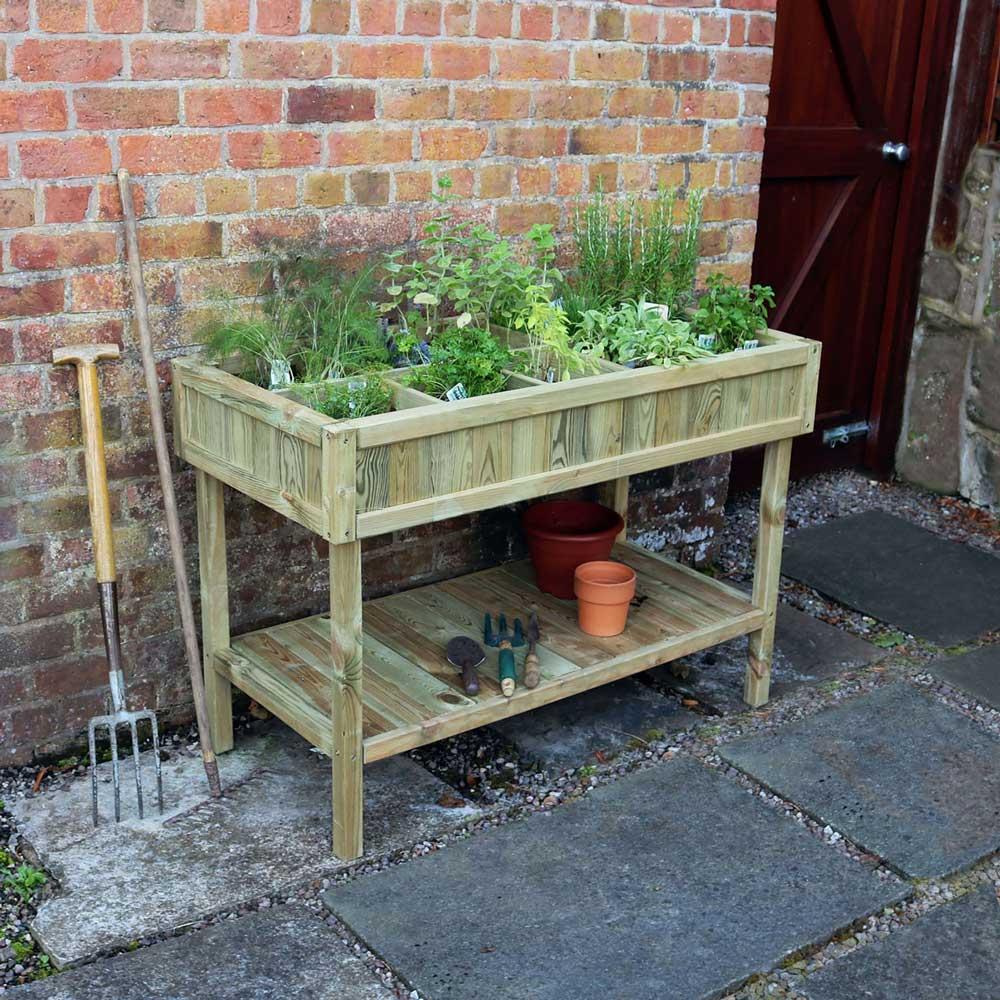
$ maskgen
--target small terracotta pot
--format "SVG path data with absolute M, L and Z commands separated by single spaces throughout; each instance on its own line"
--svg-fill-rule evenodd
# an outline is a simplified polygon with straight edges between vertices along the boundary
M 571 500 L 558 500 L 537 503 L 526 509 L 522 516 L 522 527 L 527 540 L 539 590 L 570 601 L 574 597 L 573 576 L 575 568 L 585 562 L 608 559 L 616 537 L 624 529 L 624 520 L 616 512 L 597 503 Z
M 623 632 L 626 626 L 629 606 L 636 589 L 636 574 L 630 567 L 612 561 L 596 561 L 582 564 L 576 568 L 574 576 L 574 587 L 578 602 L 578 619 L 581 630 L 590 635 L 605 637 L 615 636 Z

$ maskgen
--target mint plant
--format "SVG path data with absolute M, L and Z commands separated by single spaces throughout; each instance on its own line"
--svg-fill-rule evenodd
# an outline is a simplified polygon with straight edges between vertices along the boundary
M 739 349 L 747 342 L 755 339 L 766 330 L 769 310 L 775 306 L 774 292 L 770 286 L 755 285 L 749 288 L 741 287 L 725 274 L 715 272 L 707 280 L 707 290 L 699 301 L 698 307 L 693 316 L 693 325 L 698 333 L 715 339 L 714 351 L 718 353 Z

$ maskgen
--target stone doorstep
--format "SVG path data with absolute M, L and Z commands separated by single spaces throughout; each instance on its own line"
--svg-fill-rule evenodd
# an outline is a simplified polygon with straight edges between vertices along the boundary
M 293 996 L 313 1000 L 393 1000 L 394 996 L 341 941 L 336 933 L 312 912 L 298 905 L 287 905 L 222 922 L 199 932 L 176 937 L 129 954 L 120 955 L 18 988 L 16 996 L 34 1000 L 252 1000 L 284 1000 Z
M 810 975 L 795 988 L 812 1000 L 852 1000 L 863 997 L 879 1000 L 995 1000 L 1000 993 L 1000 908 L 994 887 L 987 885 L 953 902 L 944 903 L 883 939 L 861 947 Z
M 900 681 L 776 729 L 742 738 L 718 747 L 719 756 L 911 878 L 939 877 L 960 871 L 1000 848 L 1000 741 L 958 712 Z
M 608 1000 L 609 996 L 641 1000 L 705 1000 L 723 995 L 753 975 L 773 969 L 791 953 L 820 942 L 908 894 L 908 887 L 893 879 L 882 881 L 875 873 L 821 841 L 723 775 L 687 758 L 656 764 L 592 791 L 585 798 L 449 845 L 447 849 L 326 891 L 324 903 L 410 984 L 431 1000 Z
M 226 797 L 209 800 L 200 757 L 178 757 L 164 765 L 166 816 L 138 820 L 128 767 L 123 772 L 123 820 L 117 826 L 106 819 L 112 803 L 109 771 L 105 768 L 100 785 L 103 824 L 95 830 L 90 822 L 90 777 L 79 778 L 68 787 L 15 803 L 13 811 L 24 840 L 59 880 L 59 887 L 39 908 L 30 929 L 59 969 L 143 937 L 171 930 L 262 896 L 280 893 L 357 863 L 340 862 L 330 851 L 331 770 L 328 759 L 314 752 L 292 731 L 275 722 L 219 758 Z M 478 807 L 443 808 L 436 801 L 448 787 L 405 756 L 395 758 L 365 768 L 365 829 L 367 856 L 381 855 L 459 827 L 481 815 Z M 151 782 L 152 764 L 144 763 Z

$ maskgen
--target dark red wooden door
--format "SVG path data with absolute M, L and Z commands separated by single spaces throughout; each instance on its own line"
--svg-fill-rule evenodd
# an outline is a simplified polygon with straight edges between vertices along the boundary
M 886 411 L 900 406 L 887 390 L 901 384 L 893 367 L 905 366 L 906 321 L 912 329 L 915 284 L 924 240 L 912 235 L 926 229 L 944 101 L 924 107 L 930 86 L 946 92 L 948 67 L 937 32 L 947 28 L 947 0 L 779 0 L 775 50 L 753 279 L 775 287 L 778 304 L 771 325 L 824 342 L 816 433 L 796 444 L 795 466 L 799 473 L 849 464 L 883 465 L 892 452 L 893 418 L 886 420 Z M 823 445 L 823 432 L 839 425 L 870 422 L 870 432 L 835 450 Z M 906 162 L 884 153 L 888 142 L 907 144 L 911 156 Z M 925 111 L 939 119 L 928 128 Z M 931 71 L 944 74 L 932 82 Z

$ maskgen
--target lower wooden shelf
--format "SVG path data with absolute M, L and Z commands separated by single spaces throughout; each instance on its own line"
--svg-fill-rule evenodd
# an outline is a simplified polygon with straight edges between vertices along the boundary
M 535 586 L 529 562 L 513 563 L 366 602 L 363 607 L 364 650 L 363 695 L 364 762 L 368 763 L 564 698 L 761 628 L 766 615 L 737 590 L 625 541 L 616 546 L 612 558 L 632 566 L 637 572 L 637 593 L 624 634 L 606 640 L 581 634 L 576 623 L 576 605 L 541 593 Z M 332 679 L 328 615 L 319 615 L 242 635 L 216 654 L 217 667 L 229 680 L 325 752 L 331 752 L 332 727 L 330 691 Z M 480 636 L 485 611 L 526 619 L 533 604 L 538 608 L 542 637 L 538 647 L 542 680 L 534 690 L 519 686 L 511 699 L 502 695 L 497 681 L 496 650 L 487 650 L 487 661 L 480 670 L 481 693 L 473 699 L 463 692 L 457 671 L 444 659 L 444 645 L 454 635 Z M 516 652 L 520 674 L 524 647 Z

